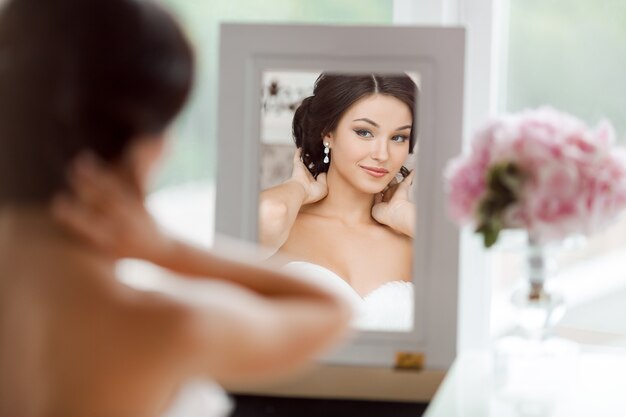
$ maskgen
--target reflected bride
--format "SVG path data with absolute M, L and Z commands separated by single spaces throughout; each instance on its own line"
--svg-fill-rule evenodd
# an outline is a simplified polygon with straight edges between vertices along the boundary
M 410 77 L 404 74 L 384 75 L 375 74 L 357 75 L 323 73 L 316 81 L 313 94 L 302 101 L 293 118 L 293 134 L 297 148 L 291 177 L 283 183 L 260 192 L 260 243 L 290 260 L 284 267 L 318 281 L 333 286 L 353 300 L 361 312 L 354 324 L 361 329 L 408 330 L 412 328 L 412 300 L 411 265 L 412 243 L 416 213 L 414 205 L 409 199 L 412 176 L 403 165 L 414 148 L 415 140 L 413 125 L 414 106 L 417 87 Z

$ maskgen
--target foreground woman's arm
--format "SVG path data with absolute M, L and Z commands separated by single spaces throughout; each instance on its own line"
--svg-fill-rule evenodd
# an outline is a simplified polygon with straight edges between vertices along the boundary
M 207 277 L 214 277 L 233 282 L 261 294 L 304 293 L 311 295 L 318 292 L 317 287 L 295 280 L 283 273 L 224 256 L 219 256 L 169 235 L 161 229 L 147 210 L 141 198 L 124 183 L 106 168 L 87 158 L 81 161 L 71 175 L 72 194 L 58 196 L 53 203 L 53 214 L 67 228 L 114 258 L 134 258 L 146 260 L 176 272 L 190 276 Z M 297 192 L 303 188 L 294 181 L 290 180 L 284 186 L 293 186 Z M 277 194 L 272 190 L 271 195 Z
M 352 313 L 348 305 L 338 296 L 311 283 L 300 280 L 276 270 L 218 256 L 169 236 L 161 230 L 146 210 L 140 197 L 124 188 L 122 182 L 101 166 L 90 173 L 84 172 L 71 182 L 76 194 L 56 199 L 52 209 L 56 218 L 70 230 L 114 258 L 133 257 L 148 260 L 175 271 L 215 279 L 181 280 L 178 284 L 185 294 L 195 295 L 190 299 L 173 299 L 183 294 L 158 295 L 123 287 L 115 308 L 105 308 L 116 313 L 98 316 L 110 323 L 110 333 L 118 335 L 109 339 L 123 341 L 128 362 L 141 361 L 149 369 L 152 364 L 176 364 L 174 371 L 183 376 L 205 373 L 221 381 L 245 381 L 274 374 L 281 374 L 305 362 L 338 340 L 345 330 Z M 82 313 L 70 315 L 80 321 L 90 315 Z M 81 308 L 96 308 L 89 303 Z
M 58 195 L 51 207 L 56 219 L 68 229 L 115 259 L 124 258 L 142 259 L 184 275 L 200 277 L 213 277 L 235 283 L 259 294 L 277 296 L 285 294 L 327 298 L 329 294 L 320 291 L 318 287 L 293 278 L 286 274 L 270 268 L 243 261 L 243 255 L 236 260 L 229 256 L 219 256 L 207 250 L 178 239 L 162 230 L 147 210 L 141 197 L 107 168 L 91 158 L 82 158 L 70 174 L 71 194 Z M 300 185 L 295 184 L 296 190 L 301 189 Z
M 135 346 L 128 351 L 139 354 L 158 353 L 153 360 L 176 364 L 175 371 L 187 376 L 205 374 L 223 383 L 249 382 L 257 379 L 283 375 L 303 365 L 338 342 L 345 333 L 352 311 L 339 299 L 322 291 L 300 291 L 289 294 L 286 289 L 280 297 L 261 296 L 247 288 L 218 280 L 198 281 L 189 281 L 190 285 L 202 293 L 201 303 L 189 304 L 170 300 L 161 296 L 137 292 L 126 305 L 125 312 L 120 321 L 125 330 L 124 339 Z M 244 274 L 252 272 L 247 268 L 241 271 L 235 268 L 232 272 Z

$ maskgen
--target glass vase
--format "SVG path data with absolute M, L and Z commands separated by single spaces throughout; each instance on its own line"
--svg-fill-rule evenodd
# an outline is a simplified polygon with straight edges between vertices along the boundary
M 516 313 L 517 328 L 516 332 L 521 336 L 529 340 L 534 340 L 538 341 L 545 340 L 552 336 L 553 329 L 563 316 L 565 312 L 565 303 L 561 294 L 553 290 L 547 291 L 547 280 L 554 274 L 556 262 L 548 255 L 547 247 L 536 243 L 533 239 L 529 239 L 525 255 L 526 283 L 512 294 L 511 301 Z
M 496 341 L 494 348 L 494 380 L 497 397 L 513 408 L 518 416 L 542 416 L 551 414 L 558 399 L 566 394 L 575 364 L 578 348 L 575 343 L 553 336 L 554 327 L 565 313 L 565 303 L 562 295 L 548 286 L 549 279 L 555 272 L 554 252 L 530 237 L 525 252 L 525 277 L 523 285 L 512 293 L 511 301 L 516 317 L 516 325 L 514 329 Z

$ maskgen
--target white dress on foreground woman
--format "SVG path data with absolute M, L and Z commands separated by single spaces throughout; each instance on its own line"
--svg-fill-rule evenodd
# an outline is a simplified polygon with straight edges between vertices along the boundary
M 225 417 L 229 415 L 234 407 L 232 400 L 227 395 L 221 387 L 215 383 L 208 380 L 204 381 L 199 380 L 186 384 L 177 394 L 176 398 L 161 417 Z
M 388 282 L 384 284 L 362 297 L 343 279 L 331 270 L 317 264 L 301 261 L 291 261 L 283 267 L 289 271 L 303 278 L 312 280 L 319 284 L 326 286 L 345 296 L 353 305 L 357 313 L 351 325 L 360 330 L 409 331 L 413 328 L 413 297 L 414 287 L 412 282 L 398 280 Z

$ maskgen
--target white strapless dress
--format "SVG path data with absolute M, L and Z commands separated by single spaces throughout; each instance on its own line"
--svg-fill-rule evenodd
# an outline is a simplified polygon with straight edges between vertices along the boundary
M 117 262 L 117 275 L 119 280 L 125 284 L 138 290 L 160 292 L 167 295 L 193 304 L 202 302 L 203 282 L 179 278 L 173 273 L 150 263 L 132 259 Z M 159 417 L 225 417 L 231 414 L 234 407 L 233 401 L 218 384 L 207 378 L 188 381 L 181 387 L 165 410 Z
M 208 380 L 199 380 L 188 383 L 180 389 L 174 400 L 168 407 L 167 411 L 163 413 L 160 417 L 226 417 L 230 414 L 234 407 L 232 401 L 221 387 L 215 383 Z
M 413 327 L 413 311 L 414 287 L 412 282 L 402 281 L 391 281 L 384 284 L 362 297 L 343 279 L 332 271 L 322 266 L 313 263 L 301 261 L 295 261 L 285 264 L 284 269 L 304 279 L 313 281 L 345 297 L 354 307 L 356 313 L 352 325 L 359 330 L 402 331 L 410 331 Z

